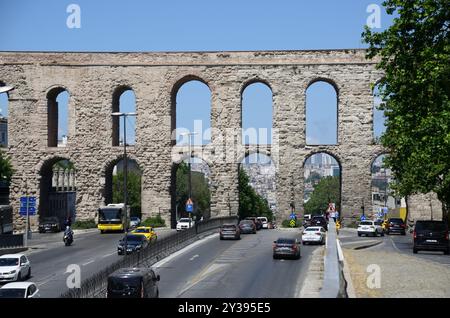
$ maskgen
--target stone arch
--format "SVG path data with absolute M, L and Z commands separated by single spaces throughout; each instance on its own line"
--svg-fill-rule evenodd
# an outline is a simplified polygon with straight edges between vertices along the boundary
M 246 149 L 242 152 L 241 152 L 237 158 L 237 162 L 238 164 L 242 163 L 243 160 L 249 156 L 255 154 L 261 154 L 266 156 L 270 158 L 270 159 L 273 163 L 275 166 L 275 162 L 274 159 L 270 150 L 266 148 L 260 148 L 262 149 L 256 148 L 258 149 Z
M 121 84 L 113 89 L 112 94 L 112 107 L 111 112 L 120 112 L 120 98 L 122 94 L 128 91 L 133 92 L 135 99 L 135 112 L 136 110 L 136 94 L 134 90 L 131 85 L 125 84 Z M 117 116 L 111 116 L 112 124 L 112 146 L 119 146 L 120 130 L 120 123 L 121 117 Z
M 71 95 L 68 89 L 61 85 L 54 85 L 47 89 L 46 95 L 47 103 L 47 143 L 48 147 L 58 147 L 58 130 L 60 125 L 58 117 L 59 113 L 59 106 L 57 101 L 57 97 L 62 93 L 66 91 L 69 96 L 68 108 L 70 108 L 70 103 Z M 69 110 L 68 109 L 67 118 L 67 123 L 69 127 L 70 121 Z
M 50 156 L 41 161 L 35 168 L 38 176 L 39 190 L 39 198 L 38 213 L 39 217 L 54 216 L 58 217 L 61 227 L 65 218 L 70 215 L 74 221 L 76 214 L 76 177 L 77 171 L 75 162 L 67 156 L 59 155 L 57 156 Z M 69 173 L 73 174 L 72 176 L 68 175 L 72 180 L 68 179 L 66 185 L 66 171 L 64 171 L 62 189 L 59 189 L 60 184 L 55 185 L 53 184 L 54 178 L 54 165 L 62 161 L 69 161 L 73 166 L 68 168 Z M 59 174 L 55 177 L 59 178 Z

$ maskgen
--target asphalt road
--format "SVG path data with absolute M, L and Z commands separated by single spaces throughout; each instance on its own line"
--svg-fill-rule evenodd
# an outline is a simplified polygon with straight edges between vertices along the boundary
M 154 265 L 161 278 L 159 285 L 160 297 L 181 298 L 262 298 L 266 297 L 281 298 L 289 298 L 298 297 L 311 259 L 311 254 L 318 247 L 314 246 L 301 246 L 301 260 L 273 260 L 272 255 L 272 243 L 279 237 L 300 237 L 300 231 L 270 230 L 262 230 L 255 234 L 242 235 L 242 240 L 219 240 L 218 233 L 214 235 L 195 243 L 188 248 Z
M 25 253 L 30 260 L 32 272 L 32 277 L 27 280 L 36 283 L 40 291 L 41 297 L 47 297 L 51 298 L 58 297 L 67 289 L 66 281 L 70 274 L 66 272 L 68 266 L 72 264 L 76 264 L 80 266 L 81 274 L 81 280 L 85 279 L 89 277 L 122 257 L 117 255 L 117 243 L 124 233 L 112 233 L 100 234 L 98 230 L 84 233 L 76 233 L 74 236 L 74 243 L 70 246 L 66 247 L 62 241 L 63 232 L 58 233 L 38 234 L 33 232 L 33 238 L 29 242 L 31 248 Z M 156 230 L 159 238 L 169 235 L 173 231 L 168 229 Z
M 384 237 L 358 237 L 355 229 L 342 229 L 339 235 L 339 238 L 343 247 L 347 247 L 352 248 L 365 245 L 366 244 L 371 244 L 377 242 L 381 243 L 369 248 L 372 250 L 384 251 L 392 253 L 401 253 L 442 264 L 450 266 L 450 256 L 438 251 L 419 251 L 418 254 L 413 254 L 413 239 L 411 233 L 407 233 L 405 236 L 398 234 L 385 235 Z

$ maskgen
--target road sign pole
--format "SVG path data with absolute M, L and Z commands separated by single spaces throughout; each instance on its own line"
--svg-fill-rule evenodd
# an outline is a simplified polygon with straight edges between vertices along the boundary
M 27 212 L 27 239 L 31 239 L 32 237 L 30 226 L 29 213 L 29 209 L 30 209 L 29 205 L 29 201 L 30 197 L 27 196 L 27 210 L 26 208 Z

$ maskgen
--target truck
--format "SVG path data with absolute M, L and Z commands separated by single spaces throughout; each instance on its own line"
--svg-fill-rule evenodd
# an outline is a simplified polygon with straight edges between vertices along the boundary
M 129 228 L 130 224 L 130 207 L 128 204 L 125 208 L 125 203 L 118 203 L 114 204 L 109 204 L 106 206 L 98 208 L 98 228 L 102 234 L 108 231 L 114 231 L 125 232 Z

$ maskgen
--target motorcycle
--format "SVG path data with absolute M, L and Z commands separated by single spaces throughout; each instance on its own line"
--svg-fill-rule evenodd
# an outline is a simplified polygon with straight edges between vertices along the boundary
M 72 230 L 68 227 L 66 227 L 66 229 L 64 233 L 63 241 L 65 244 L 65 246 L 70 246 L 72 244 L 73 240 L 73 234 Z

